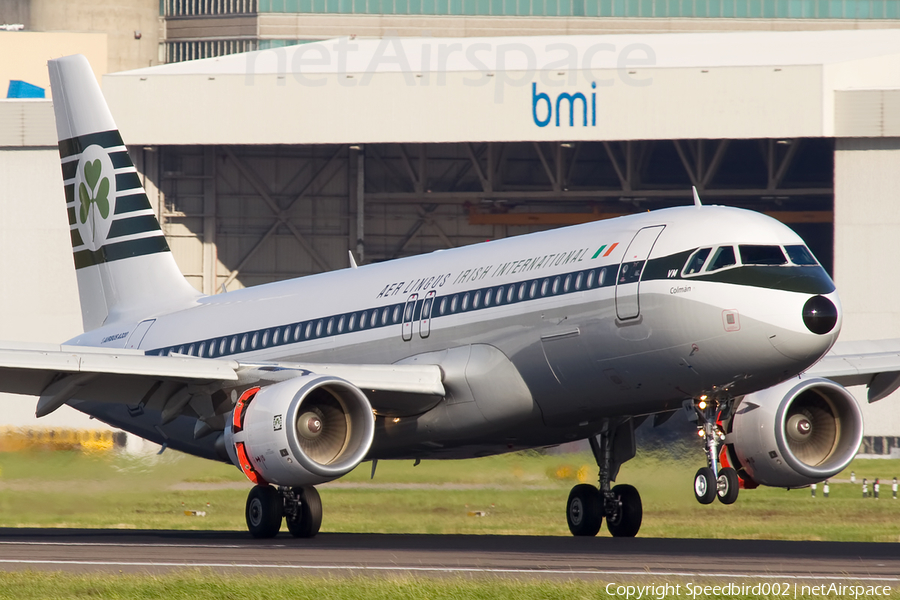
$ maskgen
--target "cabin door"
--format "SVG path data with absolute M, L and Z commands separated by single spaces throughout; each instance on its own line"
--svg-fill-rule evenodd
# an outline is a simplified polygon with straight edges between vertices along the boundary
M 654 245 L 665 226 L 661 225 L 640 229 L 632 240 L 623 256 L 619 269 L 616 284 L 616 309 L 618 318 L 623 321 L 637 318 L 640 314 L 639 287 L 646 262 Z

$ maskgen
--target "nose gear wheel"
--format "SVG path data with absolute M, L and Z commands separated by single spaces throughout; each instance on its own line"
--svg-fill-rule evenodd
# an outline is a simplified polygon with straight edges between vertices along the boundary
M 725 442 L 725 434 L 720 424 L 731 416 L 734 403 L 732 398 L 713 399 L 702 396 L 699 401 L 687 400 L 684 407 L 689 410 L 696 421 L 699 435 L 704 441 L 707 466 L 699 469 L 694 478 L 693 485 L 695 497 L 700 504 L 710 504 L 717 499 L 724 504 L 733 504 L 737 499 L 740 487 L 740 479 L 734 467 L 720 465 L 719 457 Z

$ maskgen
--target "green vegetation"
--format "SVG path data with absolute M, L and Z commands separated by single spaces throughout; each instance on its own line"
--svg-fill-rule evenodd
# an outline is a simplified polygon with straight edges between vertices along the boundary
M 208 571 L 181 571 L 175 574 L 159 575 L 128 575 L 49 573 L 30 572 L 0 573 L 0 599 L 30 600 L 39 599 L 117 598 L 122 599 L 165 598 L 169 600 L 229 600 L 268 600 L 272 598 L 290 598 L 294 600 L 320 600 L 324 598 L 388 600 L 424 599 L 433 600 L 533 600 L 590 600 L 625 597 L 624 592 L 617 596 L 606 591 L 608 581 L 493 578 L 417 578 L 410 576 L 372 577 L 286 577 L 225 575 Z M 648 579 L 644 581 L 628 581 L 629 585 L 648 585 L 681 584 L 681 594 L 669 592 L 667 600 L 687 597 L 684 580 L 672 581 Z M 699 596 L 705 598 L 724 598 L 730 600 L 776 600 L 781 596 L 767 595 L 713 595 Z M 803 593 L 798 583 L 798 594 L 790 598 L 821 600 L 848 596 Z M 721 581 L 693 581 L 693 585 L 726 585 Z
M 565 499 L 580 473 L 587 481 L 595 481 L 596 468 L 590 455 L 545 455 L 529 452 L 465 461 L 426 461 L 414 468 L 412 462 L 380 461 L 374 481 L 370 479 L 371 465 L 366 463 L 340 481 L 319 487 L 325 508 L 322 532 L 343 532 L 569 535 L 564 518 Z M 161 456 L 132 457 L 122 454 L 85 455 L 75 452 L 34 452 L 0 453 L 0 527 L 37 527 L 244 530 L 244 505 L 249 484 L 234 467 L 189 457 L 170 451 Z M 618 480 L 638 486 L 645 506 L 641 537 L 682 537 L 900 542 L 900 500 L 891 500 L 890 479 L 900 472 L 900 460 L 857 460 L 831 483 L 831 497 L 824 500 L 821 484 L 814 500 L 809 489 L 790 490 L 762 488 L 742 491 L 738 504 L 699 506 L 694 499 L 690 484 L 701 459 L 698 451 L 647 453 L 623 466 Z M 861 478 L 882 478 L 881 500 L 861 499 Z M 855 470 L 859 484 L 849 484 L 849 470 Z M 185 515 L 185 511 L 205 511 L 205 516 Z

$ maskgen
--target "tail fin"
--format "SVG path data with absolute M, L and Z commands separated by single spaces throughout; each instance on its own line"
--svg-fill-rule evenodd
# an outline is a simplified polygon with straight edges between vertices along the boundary
M 80 54 L 49 61 L 49 70 L 67 207 L 84 328 L 88 331 L 104 324 L 127 319 L 138 319 L 191 305 L 200 294 L 184 279 L 176 264 L 129 155 L 86 58 Z

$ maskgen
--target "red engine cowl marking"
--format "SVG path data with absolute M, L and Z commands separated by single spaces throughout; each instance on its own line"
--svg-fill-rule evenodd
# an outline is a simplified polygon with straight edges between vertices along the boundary
M 247 390 L 240 396 L 233 412 L 232 432 L 236 433 L 242 430 L 246 409 L 249 404 L 261 388 L 257 386 Z
M 238 442 L 235 444 L 235 448 L 237 455 L 241 470 L 250 481 L 258 485 L 267 485 L 267 482 L 255 471 L 250 462 L 243 442 Z

